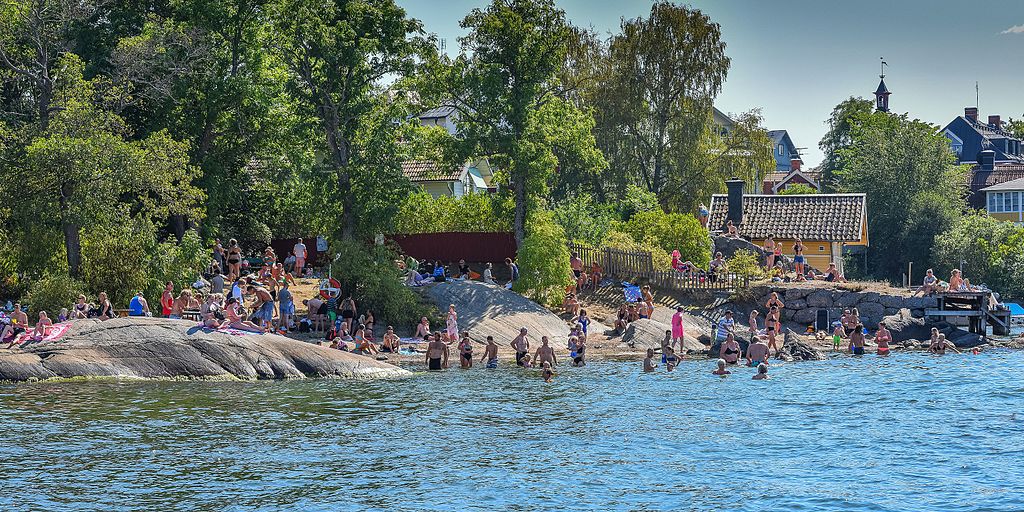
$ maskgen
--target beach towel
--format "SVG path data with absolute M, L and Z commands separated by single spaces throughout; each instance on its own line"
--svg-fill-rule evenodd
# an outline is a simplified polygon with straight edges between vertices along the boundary
M 641 291 L 639 287 L 631 285 L 624 288 L 624 293 L 626 301 L 632 303 L 640 301 L 641 297 Z
M 48 328 L 45 336 L 38 340 L 34 339 L 31 331 L 19 334 L 13 341 L 16 346 L 28 341 L 40 342 L 47 341 L 56 341 L 63 337 L 69 328 L 71 324 L 63 323 L 57 323 Z

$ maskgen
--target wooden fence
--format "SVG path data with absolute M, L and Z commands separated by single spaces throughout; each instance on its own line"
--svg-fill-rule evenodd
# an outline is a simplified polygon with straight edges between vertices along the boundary
M 606 247 L 598 248 L 572 243 L 568 245 L 571 252 L 577 254 L 583 261 L 585 270 L 595 262 L 601 266 L 606 276 L 622 279 L 641 279 L 657 288 L 679 290 L 715 290 L 728 291 L 749 286 L 749 278 L 733 274 L 711 275 L 703 271 L 689 272 L 681 272 L 674 270 L 655 270 L 651 253 L 646 251 L 627 251 Z

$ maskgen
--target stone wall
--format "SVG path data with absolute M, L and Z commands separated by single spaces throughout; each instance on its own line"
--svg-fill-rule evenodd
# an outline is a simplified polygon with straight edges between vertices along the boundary
M 753 288 L 751 296 L 756 298 L 756 305 L 751 305 L 763 314 L 764 306 L 772 292 L 777 292 L 785 307 L 781 318 L 785 322 L 807 325 L 814 323 L 818 309 L 829 309 L 831 322 L 838 320 L 844 309 L 857 308 L 863 323 L 868 327 L 874 329 L 884 316 L 897 314 L 901 309 L 909 309 L 913 317 L 923 318 L 925 309 L 937 307 L 937 299 L 933 297 L 913 297 L 894 288 L 890 294 L 874 291 L 852 291 L 834 288 L 825 288 L 806 285 L 800 286 L 760 286 Z M 736 319 L 745 323 L 746 318 Z

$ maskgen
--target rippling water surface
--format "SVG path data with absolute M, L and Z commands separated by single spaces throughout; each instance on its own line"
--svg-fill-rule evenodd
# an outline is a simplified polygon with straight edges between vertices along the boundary
M 0 386 L 0 510 L 622 510 L 1024 510 L 1024 352 L 995 351 L 976 356 L 901 354 L 774 366 L 770 381 L 751 381 L 752 370 L 744 368 L 724 379 L 710 375 L 709 361 L 687 362 L 673 373 L 639 374 L 639 363 L 603 362 L 579 369 L 563 368 L 551 385 L 526 370 L 456 370 L 379 383 L 326 381 L 223 383 L 179 382 L 96 382 Z

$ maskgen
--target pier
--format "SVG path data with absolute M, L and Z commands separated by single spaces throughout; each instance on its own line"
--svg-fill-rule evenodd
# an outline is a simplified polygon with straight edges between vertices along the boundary
M 925 316 L 931 318 L 942 318 L 956 325 L 966 325 L 971 333 L 986 335 L 989 326 L 991 325 L 993 335 L 1009 336 L 1011 313 L 1008 309 L 996 309 L 992 307 L 992 291 L 974 291 L 972 292 L 946 292 L 937 294 L 938 302 L 937 309 L 925 309 Z

